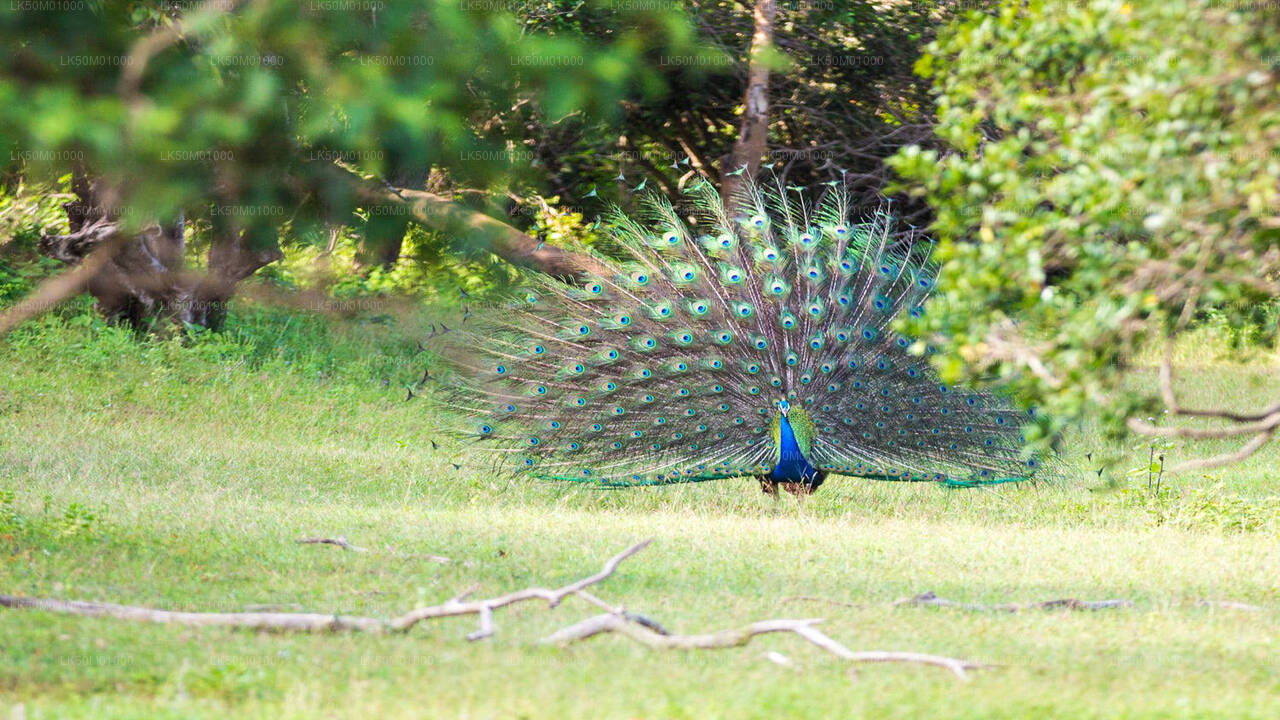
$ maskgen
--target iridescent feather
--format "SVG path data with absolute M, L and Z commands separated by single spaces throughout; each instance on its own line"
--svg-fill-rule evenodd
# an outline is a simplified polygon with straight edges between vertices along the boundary
M 901 313 L 919 314 L 935 280 L 926 244 L 903 244 L 887 211 L 853 222 L 845 194 L 830 190 L 815 207 L 805 207 L 802 193 L 748 183 L 731 217 L 708 182 L 690 192 L 692 223 L 663 198 L 648 196 L 639 219 L 613 212 L 613 240 L 627 258 L 606 263 L 611 271 L 573 286 L 550 278 L 537 278 L 519 300 L 470 324 L 465 339 L 470 358 L 451 403 L 477 421 L 468 431 L 517 469 L 537 477 L 594 482 L 610 486 L 662 484 L 755 475 L 767 483 L 797 482 L 815 486 L 831 473 L 895 480 L 927 480 L 962 486 L 1028 478 L 1038 462 L 1023 455 L 1020 428 L 1026 417 L 997 395 L 945 385 L 890 323 Z M 800 448 L 802 463 L 783 462 L 783 446 Z

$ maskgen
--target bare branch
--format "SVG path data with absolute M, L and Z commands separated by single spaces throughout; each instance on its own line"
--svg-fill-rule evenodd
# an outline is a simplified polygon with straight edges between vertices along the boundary
M 617 633 L 625 635 L 635 641 L 654 649 L 718 649 L 745 646 L 756 636 L 773 633 L 791 633 L 836 656 L 854 663 L 877 662 L 904 662 L 930 665 L 947 669 L 962 679 L 968 679 L 967 671 L 989 666 L 955 658 L 922 653 L 879 651 L 855 652 L 813 627 L 821 619 L 778 619 L 757 622 L 738 628 L 700 635 L 665 635 L 657 633 L 612 613 L 596 616 L 562 629 L 543 639 L 543 643 L 564 646 L 604 633 Z
M 23 300 L 0 313 L 0 338 L 24 322 L 82 291 L 125 244 L 126 236 L 115 234 L 102 242 L 76 267 L 47 279 Z
M 1030 609 L 1049 609 L 1094 610 L 1119 608 L 1132 606 L 1132 602 L 1122 599 L 1113 599 L 1094 601 L 1085 601 L 1074 598 L 1057 599 L 1026 604 L 1007 603 L 991 605 L 956 602 L 939 597 L 932 591 L 927 591 L 909 598 L 904 598 L 895 602 L 894 606 L 917 606 L 944 607 L 975 611 L 1017 612 Z
M 1271 429 L 1261 432 L 1247 443 L 1234 452 L 1219 455 L 1208 458 L 1185 461 L 1169 468 L 1168 473 L 1176 473 L 1190 470 L 1209 469 L 1242 461 L 1252 455 L 1270 440 L 1276 432 L 1276 428 L 1272 427 Z
M 341 535 L 333 538 L 323 537 L 302 538 L 294 541 L 299 544 L 328 544 L 338 546 L 345 550 L 357 552 L 369 552 L 366 548 L 356 546 L 350 543 L 345 537 Z
M 1127 419 L 1129 429 L 1142 434 L 1160 437 L 1183 437 L 1195 439 L 1217 439 L 1249 434 L 1273 432 L 1280 424 L 1280 409 L 1276 412 L 1260 421 L 1239 424 L 1221 428 L 1197 428 L 1181 426 L 1157 426 L 1134 417 Z
M 646 540 L 631 547 L 609 559 L 599 572 L 558 589 L 531 588 L 491 599 L 464 601 L 470 591 L 447 601 L 441 605 L 416 609 L 396 618 L 389 619 L 310 613 L 254 612 L 238 613 L 182 612 L 113 604 L 0 595 L 0 607 L 34 609 L 84 616 L 102 616 L 135 621 L 194 626 L 215 626 L 288 632 L 323 632 L 354 631 L 374 633 L 406 631 L 423 620 L 471 614 L 480 615 L 481 629 L 468 637 L 477 640 L 493 633 L 492 613 L 496 609 L 527 600 L 543 599 L 553 608 L 564 599 L 608 578 L 623 561 L 648 546 L 652 540 Z

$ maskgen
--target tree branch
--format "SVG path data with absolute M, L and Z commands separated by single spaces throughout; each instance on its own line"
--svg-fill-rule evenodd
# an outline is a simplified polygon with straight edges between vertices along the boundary
M 1017 612 L 1029 609 L 1049 609 L 1094 610 L 1120 608 L 1132 606 L 1132 602 L 1122 599 L 1113 599 L 1094 601 L 1086 601 L 1073 598 L 1057 599 L 1026 604 L 1005 603 L 993 605 L 961 603 L 939 597 L 932 591 L 926 591 L 915 596 L 895 601 L 894 606 L 917 606 L 944 607 L 975 611 Z
M 356 197 L 363 202 L 385 206 L 389 205 L 405 208 L 413 222 L 433 230 L 462 234 L 485 243 L 485 249 L 515 265 L 534 269 L 569 282 L 576 282 L 583 273 L 607 276 L 613 274 L 608 266 L 590 255 L 548 245 L 508 224 L 482 213 L 465 207 L 446 197 L 428 191 L 389 187 L 384 184 L 366 180 L 343 168 L 333 166 L 344 175 L 343 179 L 353 184 Z
M 13 306 L 0 313 L 0 338 L 27 320 L 52 308 L 63 301 L 81 292 L 115 256 L 127 242 L 126 236 L 115 233 L 95 246 L 94 250 L 77 266 L 42 282 L 31 294 Z
M 990 666 L 960 659 L 923 653 L 880 651 L 853 651 L 814 627 L 821 619 L 780 619 L 755 622 L 745 626 L 713 633 L 692 635 L 660 634 L 616 614 L 607 613 L 592 617 L 556 632 L 544 638 L 542 643 L 564 646 L 605 633 L 618 633 L 649 647 L 662 650 L 717 649 L 745 646 L 756 636 L 774 633 L 791 633 L 836 656 L 854 663 L 881 662 L 904 662 L 930 665 L 947 669 L 962 679 L 968 679 L 967 671 Z
M 652 540 L 645 540 L 608 559 L 599 572 L 558 589 L 531 588 L 488 599 L 466 601 L 467 592 L 440 605 L 416 609 L 392 619 L 310 613 L 253 612 L 245 613 L 183 612 L 113 604 L 0 595 L 0 607 L 34 609 L 83 616 L 102 616 L 134 621 L 193 626 L 215 626 L 288 632 L 325 632 L 354 631 L 374 633 L 407 631 L 422 620 L 471 614 L 480 616 L 480 629 L 467 637 L 474 640 L 489 637 L 493 632 L 492 614 L 496 609 L 528 600 L 543 599 L 553 609 L 566 597 L 605 580 L 614 573 L 621 562 L 648 546 Z

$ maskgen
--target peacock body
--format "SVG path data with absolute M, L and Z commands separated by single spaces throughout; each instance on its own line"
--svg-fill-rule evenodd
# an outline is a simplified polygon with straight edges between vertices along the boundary
M 626 261 L 601 261 L 605 270 L 575 285 L 540 277 L 520 299 L 474 324 L 467 336 L 467 378 L 454 391 L 453 403 L 478 421 L 469 433 L 498 452 L 505 464 L 537 477 L 621 486 L 664 484 L 752 476 L 767 490 L 811 491 L 833 473 L 889 480 L 933 481 L 962 486 L 1024 479 L 1036 470 L 1037 460 L 1023 457 L 1020 413 L 994 394 L 951 387 L 939 381 L 910 338 L 894 333 L 890 324 L 900 313 L 921 314 L 935 276 L 924 246 L 898 243 L 892 218 L 884 211 L 854 223 L 844 194 L 831 190 L 812 208 L 794 188 L 748 185 L 729 210 L 704 180 L 679 212 L 665 198 L 647 197 L 640 220 L 615 212 L 613 238 Z

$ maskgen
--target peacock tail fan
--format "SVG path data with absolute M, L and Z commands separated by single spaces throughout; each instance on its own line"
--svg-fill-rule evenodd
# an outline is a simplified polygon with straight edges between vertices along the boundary
M 895 333 L 890 324 L 902 312 L 918 317 L 935 280 L 927 243 L 903 243 L 890 214 L 881 210 L 855 223 L 844 193 L 830 191 L 814 207 L 782 184 L 747 184 L 730 214 L 709 183 L 701 182 L 680 212 L 662 197 L 648 196 L 636 218 L 613 209 L 613 239 L 625 260 L 601 260 L 609 270 L 573 286 L 541 275 L 506 306 L 479 315 L 464 333 L 453 333 L 459 374 L 448 401 L 470 420 L 466 432 L 501 457 L 503 465 L 534 477 L 588 482 L 609 487 L 696 482 L 744 476 L 777 477 L 784 465 L 826 473 L 967 487 L 1030 478 L 1039 461 L 1024 454 L 1021 430 L 1025 416 L 998 395 L 940 383 L 925 359 L 911 352 L 914 340 Z M 784 463 L 783 446 L 800 457 Z

